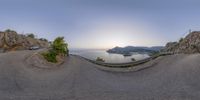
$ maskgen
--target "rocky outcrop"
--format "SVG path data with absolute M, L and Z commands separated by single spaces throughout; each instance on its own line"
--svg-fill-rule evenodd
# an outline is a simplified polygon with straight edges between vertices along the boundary
M 25 36 L 26 35 L 19 34 L 16 32 L 11 30 L 7 30 L 3 32 L 0 32 L 0 52 L 12 51 L 19 50 L 24 50 L 28 49 L 32 46 L 38 46 L 42 48 L 45 48 L 49 46 L 49 43 L 45 41 L 41 41 L 41 40 Z
M 170 42 L 168 43 L 167 43 L 164 49 L 163 50 L 163 51 L 168 52 L 173 52 L 171 51 L 176 52 L 176 50 L 178 47 L 178 42 Z
M 194 31 L 192 32 L 184 38 L 179 40 L 179 42 L 173 42 L 167 43 L 167 44 L 164 49 L 164 51 L 176 53 L 184 53 L 189 54 L 196 53 L 200 53 L 200 31 Z

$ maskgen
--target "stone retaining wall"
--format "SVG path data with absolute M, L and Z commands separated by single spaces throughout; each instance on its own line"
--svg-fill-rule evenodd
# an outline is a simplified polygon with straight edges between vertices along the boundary
M 97 65 L 100 65 L 96 67 L 98 68 L 98 69 L 106 71 L 117 72 L 123 72 L 138 71 L 148 68 L 149 68 L 156 65 L 163 57 L 164 56 L 168 55 L 172 55 L 172 53 L 168 52 L 164 52 L 166 53 L 161 53 L 145 59 L 141 60 L 128 63 L 107 63 L 94 61 L 80 56 L 76 55 L 73 56 L 77 56 L 88 61 Z

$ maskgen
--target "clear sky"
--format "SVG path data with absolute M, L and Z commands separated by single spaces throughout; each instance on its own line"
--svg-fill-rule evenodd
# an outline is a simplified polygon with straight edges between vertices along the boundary
M 20 33 L 35 33 L 39 37 L 43 37 L 52 40 L 58 36 L 64 36 L 69 45 L 70 48 L 111 48 L 115 46 L 125 46 L 129 45 L 136 46 L 146 46 L 165 45 L 169 41 L 175 41 L 186 34 L 189 29 L 196 30 L 200 30 L 200 0 L 0 0 L 0 30 L 13 29 Z

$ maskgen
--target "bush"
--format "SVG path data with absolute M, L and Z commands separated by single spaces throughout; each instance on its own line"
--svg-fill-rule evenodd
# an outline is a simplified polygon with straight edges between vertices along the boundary
M 180 37 L 179 43 L 183 41 L 185 39 L 181 38 Z
M 57 56 L 55 52 L 51 51 L 44 53 L 42 53 L 42 54 L 45 59 L 49 62 L 51 62 L 56 63 L 57 61 L 56 56 Z
M 28 36 L 26 37 L 35 38 L 35 35 L 32 33 L 26 35 Z
M 65 44 L 64 37 L 59 37 L 55 39 L 51 45 L 52 49 L 47 52 L 42 54 L 45 59 L 50 62 L 56 63 L 57 61 L 56 56 L 59 55 L 64 56 L 68 55 L 68 47 L 66 46 L 68 46 L 66 42 Z
M 69 44 L 65 43 L 64 37 L 57 37 L 53 42 L 51 46 L 52 46 L 52 48 L 56 53 L 57 54 L 68 55 L 68 45 Z
M 97 57 L 96 61 L 101 62 L 105 62 L 105 60 L 103 58 Z
M 48 42 L 48 40 L 44 38 L 40 38 L 39 40 L 43 41 Z
M 136 61 L 136 59 L 135 58 L 131 58 L 132 61 Z
M 5 32 L 10 33 L 10 32 L 17 33 L 16 31 L 10 29 L 6 29 L 8 30 L 5 30 Z

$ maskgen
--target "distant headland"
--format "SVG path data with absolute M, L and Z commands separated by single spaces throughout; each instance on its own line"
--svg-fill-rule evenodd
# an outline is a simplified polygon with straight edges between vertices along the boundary
M 109 53 L 112 53 L 121 54 L 125 56 L 128 56 L 135 52 L 140 53 L 144 53 L 151 54 L 159 52 L 159 51 L 165 47 L 161 46 L 155 46 L 151 47 L 137 46 L 133 46 L 119 47 L 117 46 L 115 47 L 106 51 Z

